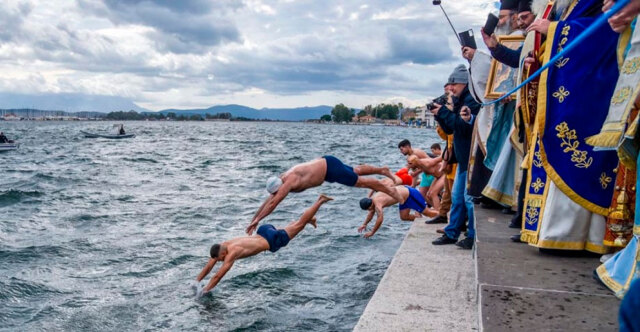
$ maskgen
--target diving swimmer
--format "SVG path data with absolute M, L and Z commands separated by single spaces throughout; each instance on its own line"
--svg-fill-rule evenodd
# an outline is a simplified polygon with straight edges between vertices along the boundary
M 360 200 L 360 207 L 364 210 L 369 210 L 368 215 L 364 222 L 358 229 L 360 233 L 366 230 L 367 224 L 372 220 L 374 215 L 377 215 L 376 222 L 372 230 L 364 234 L 365 239 L 371 237 L 375 234 L 382 224 L 384 219 L 383 209 L 394 204 L 401 202 L 399 206 L 399 213 L 401 220 L 412 221 L 418 218 L 422 215 L 429 217 L 433 217 L 437 215 L 439 211 L 428 208 L 425 200 L 418 190 L 409 186 L 401 186 L 396 186 L 396 190 L 402 195 L 403 199 L 399 201 L 384 193 L 380 192 L 376 193 L 372 198 L 364 198 Z M 410 210 L 418 211 L 418 215 L 411 215 Z
M 394 176 L 387 167 L 377 167 L 369 165 L 359 165 L 354 168 L 344 164 L 334 156 L 325 156 L 305 163 L 296 165 L 278 177 L 273 176 L 268 179 L 266 188 L 270 195 L 261 206 L 246 229 L 246 233 L 250 235 L 254 232 L 260 221 L 274 211 L 280 202 L 291 192 L 301 192 L 310 188 L 319 186 L 325 182 L 336 182 L 348 186 L 366 188 L 382 192 L 401 201 L 402 197 L 392 185 L 386 185 L 379 180 L 363 176 L 377 174 L 385 176 L 395 181 Z
M 197 283 L 204 279 L 218 261 L 223 261 L 222 266 L 203 289 L 203 294 L 213 289 L 231 268 L 236 260 L 246 258 L 267 250 L 274 252 L 287 245 L 298 233 L 304 229 L 307 224 L 311 224 L 315 229 L 317 220 L 314 216 L 322 204 L 323 204 L 333 199 L 324 195 L 320 195 L 316 202 L 308 209 L 303 213 L 299 220 L 290 223 L 282 229 L 276 229 L 273 225 L 265 224 L 259 227 L 256 235 L 235 238 L 218 244 L 214 244 L 210 249 L 210 258 L 208 262 L 197 277 Z

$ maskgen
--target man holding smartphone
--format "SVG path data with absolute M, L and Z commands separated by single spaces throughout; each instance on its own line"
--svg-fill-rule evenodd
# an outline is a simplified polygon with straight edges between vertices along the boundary
M 452 192 L 451 220 L 445 229 L 445 235 L 432 242 L 435 245 L 455 244 L 465 249 L 472 249 L 474 242 L 475 232 L 474 223 L 473 202 L 466 190 L 466 179 L 474 120 L 480 109 L 481 105 L 474 100 L 468 88 L 469 76 L 467 68 L 463 65 L 458 65 L 450 76 L 447 83 L 450 91 L 454 97 L 453 109 L 449 109 L 446 105 L 437 105 L 431 111 L 439 125 L 446 134 L 453 134 L 454 151 L 458 164 Z M 466 216 L 469 220 L 468 237 L 458 243 L 458 238 L 465 223 Z

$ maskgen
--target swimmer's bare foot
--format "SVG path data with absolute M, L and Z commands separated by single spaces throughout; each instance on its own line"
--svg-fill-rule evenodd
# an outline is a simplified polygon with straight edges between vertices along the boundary
M 395 179 L 389 168 L 390 167 L 384 166 L 383 165 L 381 174 L 395 181 Z
M 318 201 L 322 201 L 320 202 L 325 203 L 329 201 L 334 200 L 333 198 L 324 194 L 321 194 L 318 199 Z
M 312 225 L 315 228 L 317 228 L 317 221 L 316 217 L 313 217 L 308 223 Z

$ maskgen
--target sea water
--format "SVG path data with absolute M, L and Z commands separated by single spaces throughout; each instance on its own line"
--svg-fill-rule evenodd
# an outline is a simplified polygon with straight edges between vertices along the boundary
M 264 253 L 237 262 L 210 295 L 199 296 L 203 288 L 194 279 L 207 261 L 211 244 L 241 235 L 265 197 L 265 180 L 297 164 L 329 153 L 349 164 L 387 165 L 395 171 L 406 163 L 396 146 L 401 139 L 410 139 L 415 147 L 425 148 L 441 140 L 430 130 L 406 128 L 289 123 L 185 122 L 125 122 L 125 129 L 138 137 L 124 140 L 87 139 L 79 131 L 111 130 L 112 122 L 0 122 L 0 130 L 21 143 L 20 150 L 0 153 L 0 330 L 175 330 L 232 331 L 257 330 L 283 331 L 300 330 L 327 331 L 352 330 L 410 225 L 399 220 L 396 206 L 386 209 L 384 224 L 372 239 L 364 239 L 356 230 L 367 214 L 357 204 L 367 191 L 331 183 L 299 193 L 291 193 L 264 222 L 280 227 L 297 218 L 322 192 L 336 198 L 319 209 L 317 230 L 309 227 L 277 253 Z

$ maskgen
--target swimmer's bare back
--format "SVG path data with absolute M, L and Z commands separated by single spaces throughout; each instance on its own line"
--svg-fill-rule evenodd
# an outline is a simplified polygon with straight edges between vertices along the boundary
M 319 186 L 323 184 L 325 180 L 327 169 L 327 164 L 325 158 L 318 158 L 295 166 L 283 174 L 282 178 L 284 182 L 289 182 L 291 192 L 301 192 L 310 188 Z
M 223 242 L 223 245 L 226 245 L 229 252 L 236 259 L 242 259 L 248 257 L 253 256 L 261 252 L 269 250 L 269 245 L 265 238 L 259 235 L 254 235 L 252 236 L 248 236 L 236 238 L 228 241 Z

